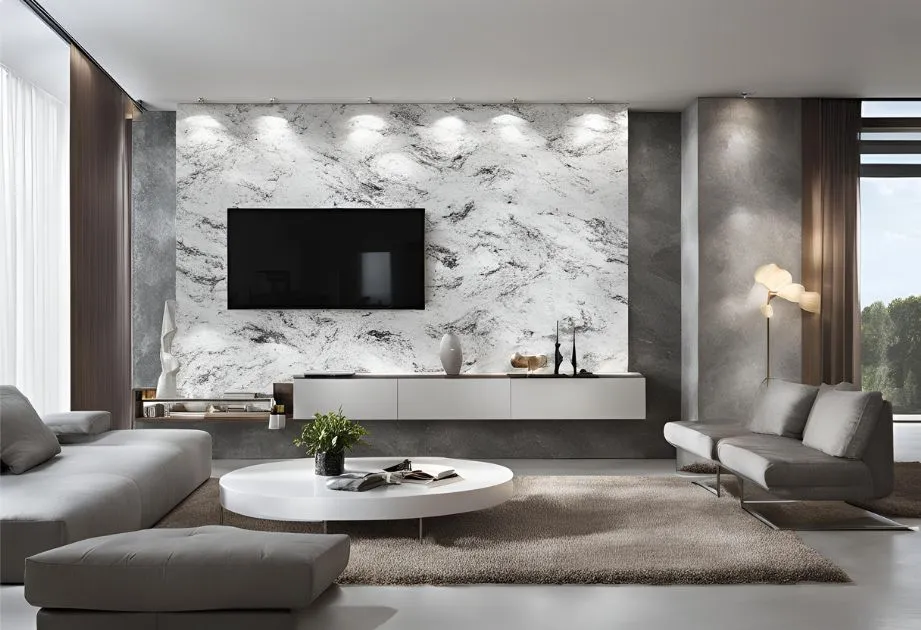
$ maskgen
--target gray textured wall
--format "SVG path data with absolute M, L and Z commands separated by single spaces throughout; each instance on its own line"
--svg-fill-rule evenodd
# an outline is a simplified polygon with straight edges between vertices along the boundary
M 453 421 L 411 422 L 381 421 L 367 422 L 372 446 L 355 454 L 406 454 L 488 458 L 525 457 L 668 458 L 675 452 L 662 438 L 662 423 L 680 416 L 681 356 L 681 256 L 680 252 L 681 178 L 681 114 L 629 113 L 629 241 L 628 292 L 629 296 L 629 369 L 643 373 L 647 378 L 647 421 Z M 290 421 L 285 431 L 271 433 L 260 423 L 196 423 L 188 426 L 208 430 L 214 437 L 214 457 L 255 458 L 292 457 L 298 454 L 291 442 L 303 423 Z
M 699 99 L 696 110 L 697 152 L 697 216 L 699 269 L 698 300 L 684 299 L 685 322 L 697 318 L 698 404 L 700 420 L 744 418 L 748 414 L 755 393 L 765 374 L 765 321 L 759 310 L 767 291 L 754 283 L 753 274 L 757 267 L 772 261 L 791 272 L 795 281 L 801 280 L 801 131 L 799 99 Z M 800 378 L 801 344 L 800 311 L 798 305 L 775 299 L 772 323 L 772 376 L 796 380 Z M 685 221 L 693 219 L 693 200 L 684 200 Z M 685 131 L 693 131 L 694 123 L 685 120 Z M 692 158 L 685 163 L 686 172 L 691 166 Z M 684 114 L 695 116 L 693 107 Z M 691 242 L 685 253 L 691 254 Z
M 167 299 L 175 299 L 176 275 L 176 238 L 175 229 L 176 207 L 176 112 L 146 112 L 132 123 L 132 325 L 133 381 L 135 387 L 155 385 L 160 372 L 159 351 L 159 340 L 164 304 Z
M 658 434 L 654 443 L 660 446 L 662 423 L 681 418 L 681 367 L 682 363 L 681 332 L 682 267 L 681 240 L 681 115 L 677 113 L 644 113 L 630 112 L 629 117 L 629 140 L 628 147 L 629 249 L 628 286 L 630 291 L 629 310 L 629 368 L 645 375 L 647 384 L 647 426 L 655 428 Z

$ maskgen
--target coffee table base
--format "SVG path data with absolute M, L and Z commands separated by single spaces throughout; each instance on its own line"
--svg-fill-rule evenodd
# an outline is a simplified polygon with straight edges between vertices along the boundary
M 424 527 L 423 518 L 418 518 L 418 542 L 421 544 L 424 538 Z M 225 524 L 225 520 L 224 515 L 226 509 L 221 505 L 220 513 L 221 515 L 220 524 L 223 525 Z M 323 534 L 328 534 L 328 525 L 329 521 L 322 521 L 322 530 Z
M 418 542 L 421 544 L 423 541 L 424 535 L 424 531 L 423 518 L 418 518 Z M 328 525 L 329 521 L 322 521 L 323 529 L 323 533 L 328 535 Z

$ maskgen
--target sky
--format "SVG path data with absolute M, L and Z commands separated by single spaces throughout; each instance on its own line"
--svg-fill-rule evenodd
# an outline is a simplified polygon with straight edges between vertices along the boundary
M 921 178 L 863 178 L 861 182 L 861 211 L 860 244 L 861 256 L 860 299 L 862 307 L 879 300 L 887 303 L 896 298 L 921 294 Z M 862 115 L 872 117 L 907 116 L 921 116 L 921 101 L 902 102 L 864 102 Z M 864 163 L 921 163 L 921 155 L 879 156 L 863 157 Z M 912 134 L 912 138 L 921 139 L 921 134 Z
M 879 300 L 888 303 L 895 298 L 921 294 L 921 178 L 864 178 L 861 183 L 861 223 L 860 242 L 861 256 L 860 297 L 861 305 L 865 306 Z

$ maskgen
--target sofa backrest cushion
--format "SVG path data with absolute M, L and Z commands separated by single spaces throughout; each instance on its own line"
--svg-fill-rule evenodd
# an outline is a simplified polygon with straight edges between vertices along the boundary
M 106 411 L 70 411 L 43 415 L 42 419 L 46 426 L 50 428 L 61 444 L 80 442 L 83 438 L 103 433 L 111 430 L 111 413 Z
M 883 407 L 882 393 L 878 392 L 848 391 L 836 388 L 828 387 L 822 389 L 818 395 L 809 416 L 803 435 L 803 444 L 832 456 L 858 459 L 862 457 L 866 449 Z
M 52 458 L 62 450 L 52 430 L 45 425 L 27 398 L 16 387 L 0 384 L 0 459 L 13 474 L 20 474 Z
M 762 384 L 755 402 L 749 428 L 752 432 L 800 439 L 818 391 L 817 387 L 775 379 L 766 379 Z

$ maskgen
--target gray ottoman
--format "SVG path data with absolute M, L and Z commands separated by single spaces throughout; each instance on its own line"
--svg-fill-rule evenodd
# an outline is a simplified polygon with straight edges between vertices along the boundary
M 37 630 L 127 629 L 176 630 L 215 628 L 230 630 L 238 628 L 287 629 L 294 627 L 293 610 L 305 608 L 341 574 L 349 560 L 349 540 L 347 536 L 257 532 L 222 526 L 211 526 L 188 529 L 152 529 L 88 539 L 35 555 L 25 561 L 25 597 L 30 604 L 40 607 Z

